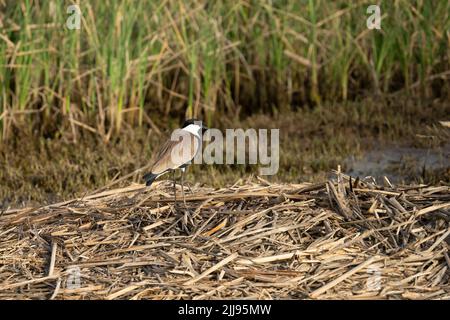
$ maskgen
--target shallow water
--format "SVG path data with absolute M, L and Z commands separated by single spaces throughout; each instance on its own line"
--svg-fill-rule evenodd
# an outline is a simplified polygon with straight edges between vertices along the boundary
M 360 158 L 350 157 L 345 160 L 346 173 L 354 177 L 358 176 L 362 178 L 364 177 L 371 176 L 378 180 L 385 176 L 392 182 L 396 183 L 403 182 L 410 182 L 429 172 L 450 169 L 450 143 L 441 147 L 432 149 L 395 146 L 382 146 L 378 149 L 369 151 Z

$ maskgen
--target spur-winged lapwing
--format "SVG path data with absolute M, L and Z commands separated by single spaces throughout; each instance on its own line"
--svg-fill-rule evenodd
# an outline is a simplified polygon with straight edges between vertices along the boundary
M 181 176 L 181 185 L 184 205 L 186 206 L 184 191 L 184 172 L 201 148 L 202 136 L 203 132 L 209 128 L 204 126 L 200 120 L 190 119 L 185 121 L 181 129 L 176 132 L 176 140 L 169 139 L 163 144 L 157 153 L 154 162 L 151 167 L 150 172 L 144 175 L 143 178 L 146 182 L 146 186 L 150 186 L 155 179 L 169 172 L 173 172 L 174 200 L 176 204 L 176 191 L 175 170 L 180 169 L 182 173 Z

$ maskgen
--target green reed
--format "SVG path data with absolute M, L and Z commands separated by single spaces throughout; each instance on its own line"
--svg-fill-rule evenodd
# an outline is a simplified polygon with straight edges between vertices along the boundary
M 75 136 L 83 130 L 93 131 L 107 141 L 124 127 L 149 125 L 151 121 L 189 116 L 204 118 L 211 125 L 224 115 L 233 116 L 258 112 L 282 112 L 290 104 L 320 104 L 324 100 L 348 100 L 372 94 L 394 94 L 403 92 L 413 96 L 431 98 L 448 96 L 450 5 L 449 1 L 381 1 L 382 30 L 368 30 L 366 25 L 368 1 L 258 0 L 218 1 L 196 0 L 164 0 L 144 1 L 122 0 L 88 1 L 7 1 L 0 4 L 0 133 L 4 139 L 10 136 L 12 127 L 38 129 L 39 134 L 54 135 L 69 132 Z M 67 6 L 78 3 L 81 10 L 81 29 L 69 30 L 65 23 L 68 17 Z

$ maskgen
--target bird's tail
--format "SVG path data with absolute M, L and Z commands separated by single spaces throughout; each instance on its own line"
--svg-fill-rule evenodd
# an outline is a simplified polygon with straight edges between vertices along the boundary
M 150 173 L 145 174 L 143 177 L 144 181 L 145 179 L 146 185 L 146 186 L 150 186 L 157 177 L 157 175 L 150 172 Z

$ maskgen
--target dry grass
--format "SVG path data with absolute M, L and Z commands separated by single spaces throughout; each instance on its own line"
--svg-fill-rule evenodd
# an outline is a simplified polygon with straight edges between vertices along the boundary
M 74 200 L 38 208 L 7 210 L 0 215 L 0 299 L 204 299 L 227 298 L 282 299 L 288 298 L 349 299 L 450 299 L 449 275 L 450 186 L 393 186 L 386 180 L 383 187 L 367 180 L 352 182 L 348 176 L 336 172 L 336 179 L 316 184 L 271 184 L 264 180 L 239 182 L 232 186 L 216 190 L 195 186 L 187 198 L 188 211 L 181 204 L 174 208 L 170 181 L 162 181 L 147 189 L 138 184 L 123 188 L 104 191 Z M 80 288 L 68 288 L 67 282 L 75 267 L 81 271 Z

